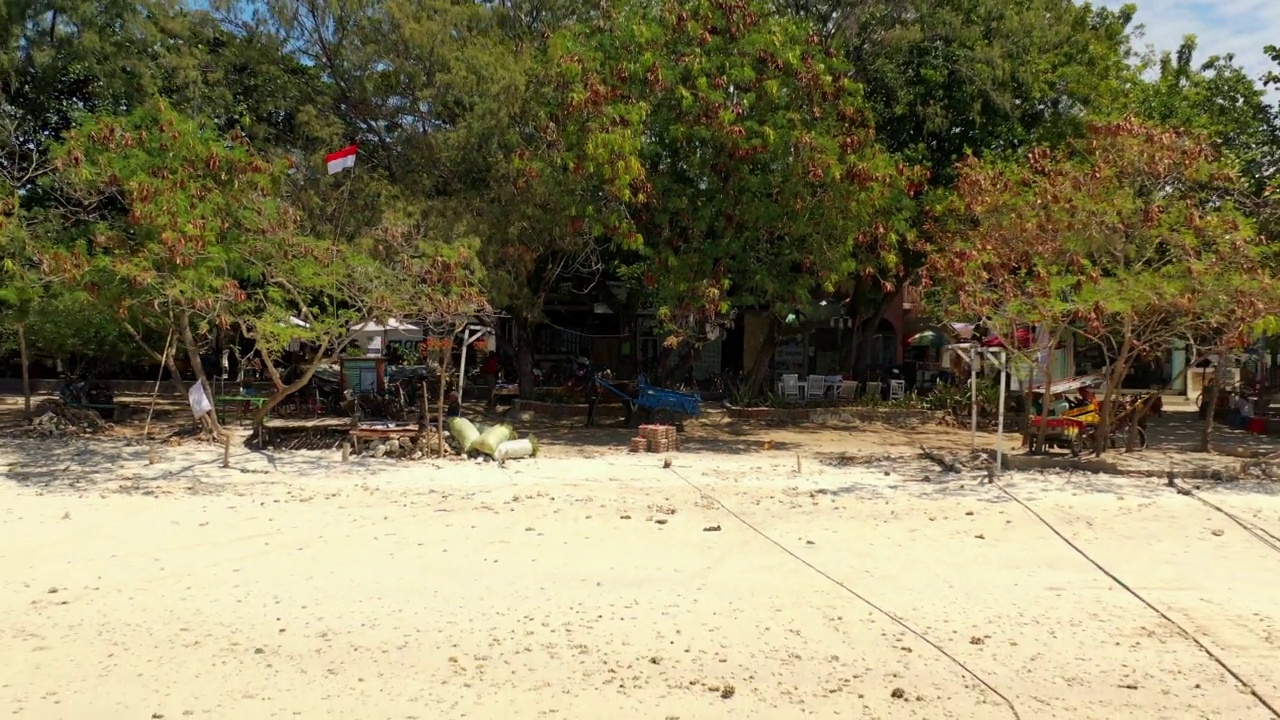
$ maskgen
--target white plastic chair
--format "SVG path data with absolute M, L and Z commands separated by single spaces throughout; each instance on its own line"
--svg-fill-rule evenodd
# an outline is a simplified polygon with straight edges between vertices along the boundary
M 844 400 L 851 401 L 855 400 L 859 383 L 855 381 L 841 381 L 838 392 L 838 400 Z
M 891 380 L 889 387 L 889 399 L 892 401 L 903 399 L 905 396 L 905 380 Z
M 797 374 L 784 374 L 782 377 L 782 394 L 784 399 L 797 401 L 801 399 L 801 391 Z
M 805 400 L 821 400 L 825 395 L 826 386 L 825 379 L 821 376 L 811 376 L 806 379 L 806 389 Z
M 865 396 L 875 401 L 879 401 L 881 396 L 881 382 L 877 381 L 873 382 L 867 382 L 865 390 Z

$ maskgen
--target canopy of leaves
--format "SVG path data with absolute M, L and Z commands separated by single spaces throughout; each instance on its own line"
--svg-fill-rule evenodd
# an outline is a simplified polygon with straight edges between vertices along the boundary
M 1123 92 L 1129 41 L 1128 25 L 1136 9 L 1130 4 L 1114 10 L 1066 0 L 1029 0 L 1013 3 L 997 0 L 875 0 L 853 3 L 824 0 L 774 0 L 780 9 L 815 21 L 851 61 L 850 74 L 864 86 L 883 141 L 891 149 L 927 166 L 946 184 L 955 163 L 970 153 L 1022 150 L 1038 143 L 1055 143 L 1082 131 L 1086 111 L 1112 102 Z
M 360 144 L 358 169 L 329 179 L 315 172 L 316 160 L 302 164 L 289 190 L 306 234 L 359 244 L 381 262 L 390 262 L 407 278 L 432 278 L 421 289 L 401 293 L 404 315 L 451 313 L 463 307 L 483 307 L 477 284 L 482 276 L 477 209 L 486 207 L 493 163 L 502 161 L 505 121 L 497 97 L 519 93 L 520 73 L 511 71 L 511 53 L 498 52 L 493 11 L 480 4 L 407 0 L 307 0 L 259 3 L 228 0 L 213 3 L 226 23 L 282 52 L 323 80 L 326 105 L 312 104 L 328 113 L 328 151 L 352 142 Z M 490 114 L 476 112 L 479 104 Z M 441 283 L 458 282 L 456 289 Z
M 1229 56 L 1211 56 L 1198 65 L 1192 64 L 1197 43 L 1194 36 L 1188 36 L 1176 52 L 1149 53 L 1135 69 L 1140 73 L 1158 72 L 1152 81 L 1135 84 L 1130 97 L 1137 117 L 1167 127 L 1203 132 L 1218 145 L 1227 159 L 1236 162 L 1255 193 L 1260 193 L 1280 170 L 1280 114 L 1266 96 L 1263 88 Z
M 558 35 L 551 45 L 547 86 L 553 95 L 542 127 L 547 152 L 521 157 L 519 188 L 551 175 L 576 207 L 569 231 L 599 234 L 645 257 L 645 281 L 655 290 L 660 317 L 685 331 L 724 317 L 731 307 L 789 308 L 831 291 L 851 276 L 892 271 L 912 207 L 910 195 L 924 181 L 922 172 L 901 164 L 878 146 L 860 87 L 848 79 L 848 65 L 823 48 L 817 30 L 750 0 L 704 0 L 627 6 L 593 26 L 576 26 Z
M 125 116 L 94 116 L 71 132 L 55 154 L 58 181 L 86 207 L 99 210 L 84 220 L 84 240 L 68 248 L 48 248 L 41 258 L 48 269 L 76 279 L 121 317 L 166 326 L 180 316 L 192 316 L 197 329 L 235 326 L 253 335 L 265 351 L 302 338 L 328 343 L 345 336 L 352 322 L 391 315 L 467 314 L 475 310 L 476 293 L 466 294 L 468 273 L 460 267 L 471 261 L 465 253 L 443 254 L 422 242 L 426 220 L 415 214 L 387 217 L 366 235 L 343 242 L 301 234 L 296 210 L 285 203 L 288 164 L 261 158 L 238 132 L 226 137 L 158 102 Z M 292 316 L 305 321 L 306 329 L 289 320 Z
M 258 157 L 241 134 L 227 139 L 172 110 L 166 103 L 158 102 L 122 116 L 107 115 L 87 118 L 54 153 L 58 181 L 90 211 L 84 240 L 68 248 L 49 248 L 42 259 L 55 272 L 79 279 L 126 318 L 140 311 L 144 314 L 192 311 L 226 327 L 247 297 L 240 280 L 251 278 L 249 264 L 274 247 L 292 242 L 292 215 L 279 201 L 286 167 Z
M 961 311 L 981 316 L 1018 317 L 1028 322 L 1071 322 L 1095 338 L 1110 338 L 1120 353 L 1147 354 L 1163 350 L 1172 339 L 1245 338 L 1261 319 L 1278 311 L 1274 248 L 1265 239 L 1255 236 L 1251 222 L 1238 210 L 1237 198 L 1247 198 L 1239 174 L 1199 134 L 1170 131 L 1127 120 L 1091 126 L 1088 136 L 1059 150 L 1035 149 L 1022 162 L 968 161 L 960 167 L 956 197 L 943 202 L 934 227 L 947 238 L 953 250 L 935 255 L 928 270 L 931 282 L 948 290 Z

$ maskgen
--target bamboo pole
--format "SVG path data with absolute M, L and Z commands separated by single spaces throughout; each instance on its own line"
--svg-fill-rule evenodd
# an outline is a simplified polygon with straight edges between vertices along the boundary
M 151 398 L 147 416 L 144 426 L 144 442 L 148 441 L 149 429 L 158 393 L 158 389 L 162 381 L 163 375 L 166 368 L 166 359 L 169 355 L 173 334 L 171 329 L 166 340 L 158 374 Z

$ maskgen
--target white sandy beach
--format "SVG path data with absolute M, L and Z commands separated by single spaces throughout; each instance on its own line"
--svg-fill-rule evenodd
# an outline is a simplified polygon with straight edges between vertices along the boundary
M 339 461 L 336 452 L 255 453 L 239 450 L 231 470 L 219 469 L 219 449 L 168 447 L 151 467 L 144 448 L 103 441 L 34 442 L 6 439 L 0 445 L 0 671 L 0 712 L 35 720 L 170 718 L 647 718 L 691 720 L 718 718 L 1013 718 L 1001 700 L 933 648 L 756 534 L 650 456 L 596 449 L 581 457 L 564 450 L 519 463 Z M 807 458 L 797 473 L 795 451 L 675 452 L 674 469 L 789 549 L 929 637 L 1012 700 L 1023 719 L 1267 718 L 1269 713 L 1190 641 L 1096 570 L 995 488 L 952 477 L 907 454 L 842 467 Z M 1048 474 L 1006 476 L 1005 484 L 1107 567 L 1191 630 L 1274 703 L 1280 702 L 1280 556 L 1223 516 L 1150 480 Z M 1257 488 L 1204 490 L 1206 497 L 1274 532 L 1280 531 L 1280 496 Z

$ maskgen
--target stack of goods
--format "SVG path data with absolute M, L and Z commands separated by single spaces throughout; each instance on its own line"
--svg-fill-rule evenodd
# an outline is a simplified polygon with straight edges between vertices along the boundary
M 469 419 L 454 417 L 448 420 L 449 433 L 463 455 L 485 455 L 501 463 L 507 460 L 534 457 L 539 454 L 539 445 L 535 437 L 519 438 L 511 425 L 501 424 L 486 428 L 482 433 Z
M 630 452 L 640 452 L 647 451 L 653 453 L 662 453 L 679 450 L 680 446 L 679 438 L 675 427 L 668 425 L 642 425 L 639 429 L 639 436 L 630 440 Z

